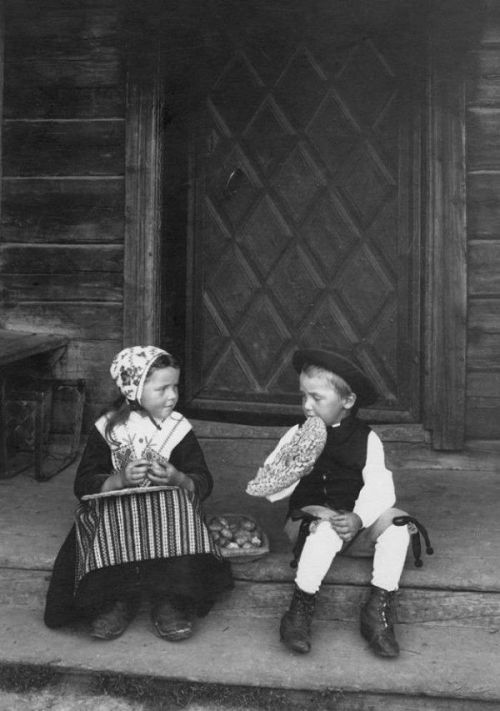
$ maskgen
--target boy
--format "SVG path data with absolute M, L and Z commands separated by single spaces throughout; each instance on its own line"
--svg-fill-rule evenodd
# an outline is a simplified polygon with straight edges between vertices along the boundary
M 307 653 L 311 649 L 310 628 L 318 591 L 336 555 L 341 552 L 357 556 L 364 552 L 374 556 L 370 595 L 361 610 L 360 630 L 375 655 L 395 658 L 399 653 L 399 647 L 394 635 L 394 598 L 405 561 L 409 540 L 407 526 L 397 527 L 392 524 L 393 517 L 406 513 L 395 508 L 395 492 L 391 473 L 385 466 L 383 445 L 376 433 L 356 417 L 357 408 L 374 403 L 377 393 L 363 371 L 354 363 L 338 353 L 319 350 L 302 350 L 294 353 L 293 364 L 299 375 L 304 415 L 308 417 L 319 416 L 327 427 L 327 442 L 311 472 L 287 489 L 268 497 L 273 501 L 291 494 L 285 531 L 294 543 L 298 563 L 293 596 L 290 607 L 281 620 L 280 631 L 281 641 L 294 652 Z M 303 540 L 303 546 L 297 544 L 298 538 Z

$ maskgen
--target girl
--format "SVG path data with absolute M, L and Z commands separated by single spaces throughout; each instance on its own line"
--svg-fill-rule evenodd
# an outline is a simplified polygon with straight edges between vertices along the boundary
M 89 620 L 91 637 L 107 640 L 120 637 L 137 611 L 142 595 L 146 594 L 150 600 L 152 621 L 157 634 L 171 642 L 192 636 L 194 616 L 206 615 L 219 593 L 232 586 L 230 567 L 222 558 L 204 523 L 200 502 L 210 494 L 213 482 L 200 447 L 188 421 L 174 409 L 178 399 L 179 364 L 171 354 L 153 346 L 138 346 L 123 349 L 113 360 L 110 372 L 122 395 L 109 412 L 99 418 L 89 436 L 76 476 L 74 491 L 80 501 L 73 526 L 56 559 L 47 595 L 44 621 L 49 628 L 60 627 L 83 617 Z

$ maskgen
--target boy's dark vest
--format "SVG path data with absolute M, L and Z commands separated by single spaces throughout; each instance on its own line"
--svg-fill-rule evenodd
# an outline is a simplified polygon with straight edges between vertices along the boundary
M 353 416 L 343 419 L 339 427 L 328 427 L 327 440 L 325 447 L 309 475 L 302 478 L 292 494 L 289 504 L 289 512 L 307 505 L 325 505 L 337 510 L 352 511 L 356 500 L 363 485 L 362 471 L 366 464 L 368 436 L 371 430 L 367 424 Z

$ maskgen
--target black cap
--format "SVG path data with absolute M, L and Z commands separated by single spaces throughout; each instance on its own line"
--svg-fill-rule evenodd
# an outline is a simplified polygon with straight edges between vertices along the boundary
M 302 372 L 304 365 L 311 365 L 323 368 L 341 377 L 350 387 L 357 397 L 357 404 L 362 407 L 373 404 L 379 397 L 376 389 L 360 367 L 346 356 L 336 352 L 323 350 L 299 350 L 294 353 L 292 360 L 293 367 L 299 374 Z

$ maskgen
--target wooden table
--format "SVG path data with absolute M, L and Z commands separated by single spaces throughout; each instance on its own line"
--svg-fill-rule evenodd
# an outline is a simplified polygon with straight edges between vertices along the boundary
M 14 366 L 29 358 L 40 356 L 44 366 L 50 368 L 64 353 L 69 342 L 69 338 L 65 336 L 52 334 L 19 331 L 0 329 L 0 479 L 12 476 L 17 472 L 9 472 L 7 448 L 7 429 L 5 405 L 5 383 Z

